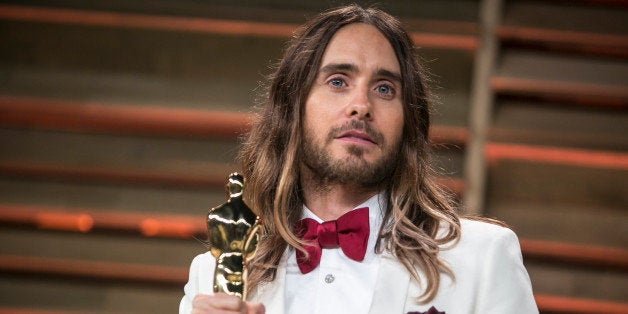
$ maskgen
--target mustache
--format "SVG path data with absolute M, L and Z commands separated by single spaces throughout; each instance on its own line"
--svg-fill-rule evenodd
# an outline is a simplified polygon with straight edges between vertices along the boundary
M 369 123 L 359 120 L 351 120 L 344 124 L 331 129 L 326 140 L 330 141 L 332 140 L 341 134 L 348 131 L 355 130 L 361 131 L 367 134 L 375 143 L 379 144 L 383 143 L 384 139 L 383 135 L 379 132 L 371 127 Z

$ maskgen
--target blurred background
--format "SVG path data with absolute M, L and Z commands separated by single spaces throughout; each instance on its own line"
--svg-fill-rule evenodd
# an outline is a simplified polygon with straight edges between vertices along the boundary
M 192 257 L 207 250 L 203 242 L 207 210 L 225 201 L 224 184 L 228 174 L 237 169 L 238 136 L 247 130 L 257 91 L 296 26 L 320 11 L 346 2 L 340 1 L 239 0 L 223 1 L 180 0 L 44 1 L 0 1 L 0 313 L 62 314 L 93 313 L 176 313 Z M 401 18 L 412 33 L 424 63 L 430 70 L 438 103 L 433 109 L 433 138 L 443 184 L 457 195 L 466 212 L 502 219 L 517 232 L 541 313 L 628 313 L 628 1 L 618 0 L 422 0 L 379 3 L 379 7 Z

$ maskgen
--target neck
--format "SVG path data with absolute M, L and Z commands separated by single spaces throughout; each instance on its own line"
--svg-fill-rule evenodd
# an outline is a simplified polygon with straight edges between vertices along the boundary
M 353 209 L 379 192 L 378 188 L 368 188 L 359 186 L 355 184 L 347 183 L 322 182 L 313 178 L 311 173 L 307 170 L 302 169 L 301 184 L 304 203 L 313 213 L 324 221 L 334 220 Z

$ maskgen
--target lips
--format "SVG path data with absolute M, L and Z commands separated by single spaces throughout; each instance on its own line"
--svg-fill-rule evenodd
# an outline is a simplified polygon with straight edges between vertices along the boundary
M 341 133 L 338 137 L 337 135 L 336 139 L 340 139 L 358 142 L 369 142 L 373 144 L 377 144 L 368 134 L 362 131 L 358 130 L 352 130 Z

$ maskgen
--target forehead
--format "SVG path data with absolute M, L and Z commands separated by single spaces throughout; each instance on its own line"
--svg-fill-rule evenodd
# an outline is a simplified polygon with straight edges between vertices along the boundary
M 334 35 L 327 46 L 321 62 L 321 67 L 331 63 L 347 63 L 357 65 L 359 69 L 370 70 L 383 69 L 397 73 L 400 73 L 400 66 L 394 51 L 391 45 L 387 39 L 378 29 L 371 25 L 363 23 L 354 23 L 340 28 Z

